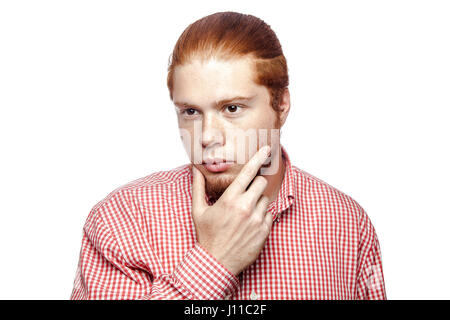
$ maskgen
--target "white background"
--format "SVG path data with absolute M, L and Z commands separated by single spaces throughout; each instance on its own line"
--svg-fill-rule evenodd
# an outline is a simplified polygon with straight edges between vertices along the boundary
M 83 224 L 91 208 L 112 190 L 130 181 L 160 170 L 168 170 L 188 162 L 179 137 L 175 116 L 166 85 L 168 57 L 179 35 L 192 22 L 210 13 L 229 10 L 256 15 L 266 21 L 279 36 L 288 62 L 292 108 L 281 138 L 294 164 L 350 195 L 364 207 L 377 231 L 381 247 L 388 299 L 449 299 L 450 275 L 449 137 L 450 79 L 450 5 L 448 1 L 207 1 L 0 1 L 0 295 L 1 299 L 69 299 L 80 251 Z

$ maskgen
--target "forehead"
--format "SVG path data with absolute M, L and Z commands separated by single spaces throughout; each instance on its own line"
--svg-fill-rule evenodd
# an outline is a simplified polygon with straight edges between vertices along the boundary
M 258 85 L 254 82 L 254 66 L 251 59 L 247 58 L 242 58 L 227 60 L 221 60 L 213 58 L 207 60 L 195 59 L 185 65 L 177 66 L 174 71 L 173 92 L 173 98 L 174 102 L 182 102 L 190 104 L 208 104 L 212 101 L 221 99 L 225 99 L 231 96 L 240 96 L 247 97 L 257 95 L 264 92 L 265 87 Z

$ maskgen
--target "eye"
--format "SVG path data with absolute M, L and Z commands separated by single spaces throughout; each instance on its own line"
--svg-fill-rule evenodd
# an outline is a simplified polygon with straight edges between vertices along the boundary
M 181 113 L 187 116 L 194 116 L 196 113 L 198 111 L 192 108 L 188 108 L 183 110 L 182 109 Z
M 226 111 L 229 113 L 238 113 L 240 111 L 241 107 L 237 105 L 229 105 L 225 107 Z

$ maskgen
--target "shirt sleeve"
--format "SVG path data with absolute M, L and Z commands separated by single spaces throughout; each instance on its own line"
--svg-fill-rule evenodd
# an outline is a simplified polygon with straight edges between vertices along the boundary
M 223 299 L 235 292 L 238 286 L 238 279 L 203 248 L 197 243 L 186 253 L 183 259 L 171 274 L 162 273 L 156 276 L 151 272 L 141 269 L 128 266 L 119 245 L 114 236 L 99 214 L 95 212 L 89 216 L 83 229 L 83 236 L 79 260 L 71 296 L 71 300 L 90 300 L 98 299 L 107 300 L 111 299 L 138 300 L 161 299 L 165 300 L 178 299 Z M 153 256 L 150 261 L 158 261 L 157 257 Z M 148 255 L 154 255 L 151 251 Z
M 362 214 L 360 218 L 360 238 L 358 254 L 357 281 L 357 299 L 362 300 L 387 300 L 382 265 L 380 245 L 374 228 L 367 214 L 362 209 Z

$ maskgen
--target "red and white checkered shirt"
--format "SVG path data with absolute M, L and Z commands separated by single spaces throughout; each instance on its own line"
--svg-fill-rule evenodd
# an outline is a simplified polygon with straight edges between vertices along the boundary
M 230 272 L 197 243 L 195 229 L 191 215 L 192 188 L 192 172 L 188 164 L 169 171 L 157 172 L 129 183 L 115 190 L 93 207 L 85 223 L 79 262 L 71 299 L 386 299 L 379 243 L 373 225 L 364 210 L 355 200 L 322 181 L 291 164 L 286 151 L 282 146 L 282 153 L 286 168 L 284 178 L 276 200 L 268 206 L 274 220 L 272 230 L 258 259 L 237 277 Z

